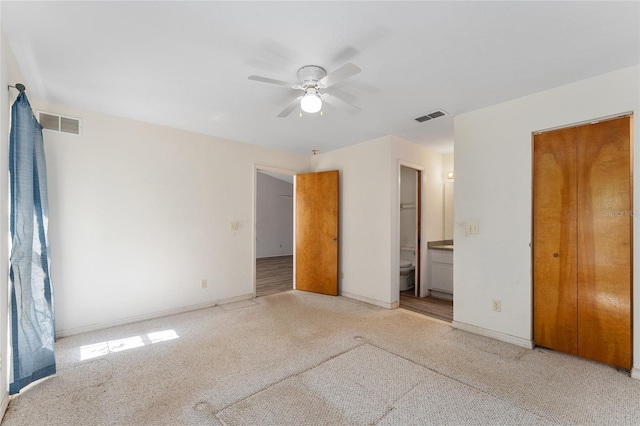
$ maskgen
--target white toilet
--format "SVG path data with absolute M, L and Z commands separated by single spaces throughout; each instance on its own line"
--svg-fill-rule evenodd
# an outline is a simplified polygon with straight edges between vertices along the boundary
M 415 267 L 414 263 L 415 255 L 415 250 L 412 248 L 406 248 L 402 247 L 400 251 L 400 278 L 399 283 L 400 291 L 408 290 L 414 287 L 415 277 Z

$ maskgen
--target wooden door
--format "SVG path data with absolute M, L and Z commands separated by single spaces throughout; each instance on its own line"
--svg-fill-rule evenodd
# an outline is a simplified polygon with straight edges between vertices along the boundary
M 415 264 L 414 275 L 415 297 L 421 297 L 421 279 L 420 281 L 421 273 L 421 215 L 422 211 L 421 206 L 421 198 L 422 172 L 419 170 L 416 171 L 417 178 L 416 209 L 416 247 Z
M 296 289 L 331 295 L 338 295 L 338 217 L 339 195 L 339 171 L 328 171 L 317 173 L 302 174 L 296 176 Z
M 630 127 L 630 116 L 577 128 L 578 172 L 578 280 L 578 356 L 629 369 L 631 365 L 631 231 L 632 221 Z
M 534 137 L 533 186 L 533 228 L 534 340 L 536 344 L 627 369 L 631 368 L 631 326 L 632 238 L 631 117 L 617 119 L 539 134 Z
M 533 219 L 534 341 L 538 345 L 577 355 L 577 271 L 576 234 L 577 230 L 576 163 L 575 127 L 536 135 L 534 141 L 533 184 Z

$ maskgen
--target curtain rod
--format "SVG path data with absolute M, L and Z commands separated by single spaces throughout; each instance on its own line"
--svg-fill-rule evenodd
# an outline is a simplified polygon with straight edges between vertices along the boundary
M 14 86 L 10 85 L 7 87 L 12 88 L 14 88 L 21 92 L 23 92 L 27 89 L 26 88 L 22 83 L 16 83 L 16 85 Z

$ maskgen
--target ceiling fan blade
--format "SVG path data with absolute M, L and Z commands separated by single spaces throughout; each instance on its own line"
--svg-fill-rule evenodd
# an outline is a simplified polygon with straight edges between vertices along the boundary
M 333 95 L 326 94 L 323 100 L 327 103 L 337 108 L 345 111 L 351 115 L 354 115 L 360 112 L 360 108 L 345 101 Z
M 286 117 L 294 110 L 300 105 L 300 101 L 302 97 L 303 96 L 298 96 L 300 97 L 295 98 L 286 108 L 277 115 L 277 117 Z
M 252 75 L 247 78 L 250 80 L 252 80 L 267 83 L 278 85 L 291 88 L 297 88 L 297 86 L 286 82 L 269 78 L 258 76 Z
M 347 63 L 336 70 L 320 80 L 319 81 L 320 84 L 325 87 L 328 87 L 339 82 L 348 78 L 362 71 L 359 67 L 352 63 Z

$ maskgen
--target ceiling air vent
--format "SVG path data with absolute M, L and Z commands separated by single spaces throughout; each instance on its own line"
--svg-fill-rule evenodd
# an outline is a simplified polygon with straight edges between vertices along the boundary
M 79 135 L 81 131 L 81 119 L 70 117 L 39 111 L 38 112 L 38 120 L 43 129 L 59 132 L 61 132 Z
M 420 117 L 416 118 L 415 120 L 421 123 L 430 120 L 441 117 L 448 114 L 445 111 L 441 110 L 437 110 L 430 113 Z

